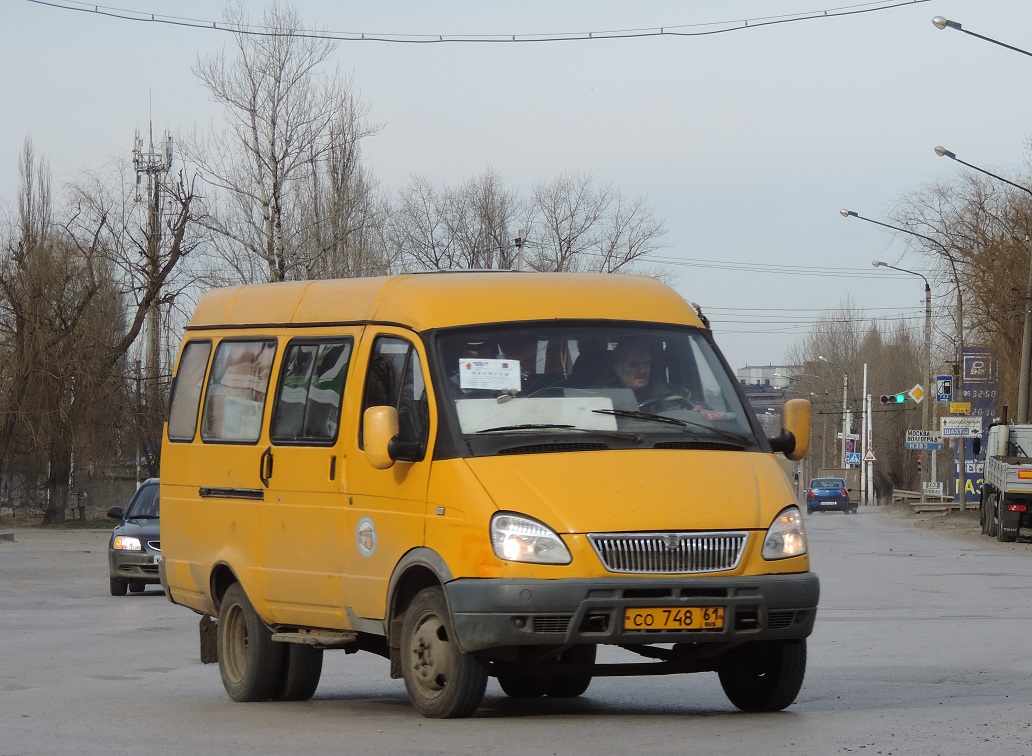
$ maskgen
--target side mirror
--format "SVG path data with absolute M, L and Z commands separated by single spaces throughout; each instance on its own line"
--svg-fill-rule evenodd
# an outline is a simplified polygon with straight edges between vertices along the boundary
M 124 513 L 122 507 L 111 507 L 107 512 L 107 516 L 112 519 L 118 520 L 122 519 Z
M 976 456 L 980 454 L 981 450 L 981 437 L 974 437 L 972 444 L 973 454 Z
M 390 443 L 398 434 L 399 428 L 398 413 L 395 407 L 388 406 L 377 406 L 367 408 L 363 415 L 363 444 L 366 457 L 372 467 L 381 470 L 388 469 L 393 466 L 395 459 L 390 453 Z
M 811 431 L 811 407 L 809 401 L 802 399 L 793 399 L 786 401 L 782 409 L 782 432 L 776 437 L 768 439 L 773 451 L 783 453 L 789 459 L 795 461 L 801 460 L 806 454 L 809 448 Z

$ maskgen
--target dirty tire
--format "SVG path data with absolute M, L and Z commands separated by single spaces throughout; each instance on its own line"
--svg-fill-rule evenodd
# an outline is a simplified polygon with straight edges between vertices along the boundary
M 109 588 L 111 596 L 126 596 L 128 589 L 128 585 L 124 582 L 117 580 L 113 578 L 109 578 Z
M 316 691 L 320 680 L 323 660 L 323 650 L 304 645 L 292 644 L 277 644 L 285 646 L 283 650 L 283 666 L 280 683 L 271 699 L 279 701 L 302 701 L 310 699 Z
M 284 650 L 281 645 L 272 641 L 271 632 L 257 615 L 239 583 L 234 583 L 226 592 L 222 600 L 218 617 L 217 636 L 218 660 L 220 674 L 227 693 L 232 700 L 239 702 L 267 701 L 275 694 L 281 681 Z
M 718 672 L 721 685 L 729 700 L 739 709 L 749 712 L 770 712 L 783 710 L 794 701 L 802 685 L 805 674 L 806 660 L 806 640 L 788 641 L 760 641 L 746 644 L 726 656 Z
M 570 698 L 577 697 L 586 692 L 592 681 L 592 676 L 587 676 L 565 678 L 561 677 L 555 678 L 547 692 L 547 696 L 559 698 Z M 573 665 L 594 664 L 597 652 L 597 645 L 579 645 L 568 650 L 561 655 L 559 661 L 560 665 L 565 664 Z
M 488 676 L 485 669 L 476 658 L 462 652 L 458 647 L 443 591 L 438 587 L 429 587 L 417 594 L 405 612 L 400 641 L 403 677 L 411 701 L 422 715 L 429 718 L 459 718 L 468 716 L 477 709 L 484 696 Z
M 549 691 L 553 682 L 553 678 L 522 677 L 512 676 L 498 676 L 498 682 L 504 693 L 510 698 L 525 699 L 541 697 Z

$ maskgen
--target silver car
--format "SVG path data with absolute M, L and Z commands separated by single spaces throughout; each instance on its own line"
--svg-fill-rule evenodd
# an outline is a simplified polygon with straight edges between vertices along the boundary
M 143 592 L 147 584 L 159 584 L 158 563 L 160 556 L 159 511 L 159 479 L 151 478 L 143 482 L 135 493 L 125 511 L 120 507 L 113 507 L 107 511 L 108 517 L 119 520 L 119 524 L 113 529 L 109 545 L 109 567 L 110 593 L 114 596 L 124 596 L 129 591 L 136 593 Z

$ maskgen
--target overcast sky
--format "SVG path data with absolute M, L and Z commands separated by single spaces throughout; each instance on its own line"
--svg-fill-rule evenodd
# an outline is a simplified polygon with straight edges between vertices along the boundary
M 611 182 L 626 196 L 643 195 L 668 228 L 667 244 L 654 261 L 671 266 L 681 295 L 702 306 L 732 367 L 783 363 L 786 348 L 805 334 L 816 317 L 843 304 L 847 296 L 874 317 L 923 319 L 923 284 L 918 278 L 871 267 L 874 258 L 927 273 L 923 259 L 904 256 L 905 244 L 872 224 L 839 216 L 843 206 L 883 221 L 899 197 L 964 169 L 932 152 L 941 143 L 965 160 L 1006 176 L 1024 175 L 1032 118 L 1032 58 L 930 23 L 937 14 L 959 21 L 968 30 L 1032 51 L 1032 2 L 1025 0 L 933 0 L 845 16 L 842 11 L 872 9 L 892 4 L 812 0 L 582 0 L 352 2 L 295 0 L 306 26 L 341 33 L 411 35 L 575 35 L 577 41 L 421 44 L 341 41 L 334 58 L 383 129 L 363 145 L 367 166 L 388 190 L 399 189 L 415 174 L 451 186 L 491 168 L 521 194 L 565 172 L 591 172 L 599 183 Z M 194 58 L 233 45 L 228 34 L 207 29 L 131 21 L 53 7 L 86 5 L 68 0 L 5 0 L 0 49 L 4 82 L 0 140 L 0 203 L 10 206 L 17 190 L 17 157 L 25 137 L 49 160 L 57 184 L 131 155 L 134 130 L 204 130 L 219 114 L 189 69 Z M 221 5 L 200 0 L 113 0 L 106 8 L 209 21 L 221 20 Z M 582 39 L 592 31 L 669 29 L 698 32 L 827 10 L 830 16 L 700 36 Z M 946 285 L 935 287 L 937 305 L 951 299 Z M 247 0 L 257 22 L 266 4 Z

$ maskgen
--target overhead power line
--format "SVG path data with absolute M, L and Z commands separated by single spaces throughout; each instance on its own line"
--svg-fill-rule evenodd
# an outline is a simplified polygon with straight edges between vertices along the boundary
M 216 21 L 146 13 L 138 11 L 71 0 L 27 0 L 32 3 L 62 10 L 83 12 L 118 19 L 249 35 L 274 37 L 286 36 L 347 42 L 371 42 L 417 44 L 464 43 L 507 43 L 562 42 L 653 37 L 686 37 L 705 36 L 794 22 L 847 16 L 880 11 L 927 2 L 932 0 L 880 0 L 821 10 L 750 19 L 656 27 L 576 32 L 491 34 L 420 34 L 345 32 L 302 30 L 287 32 L 256 24 L 237 25 Z

